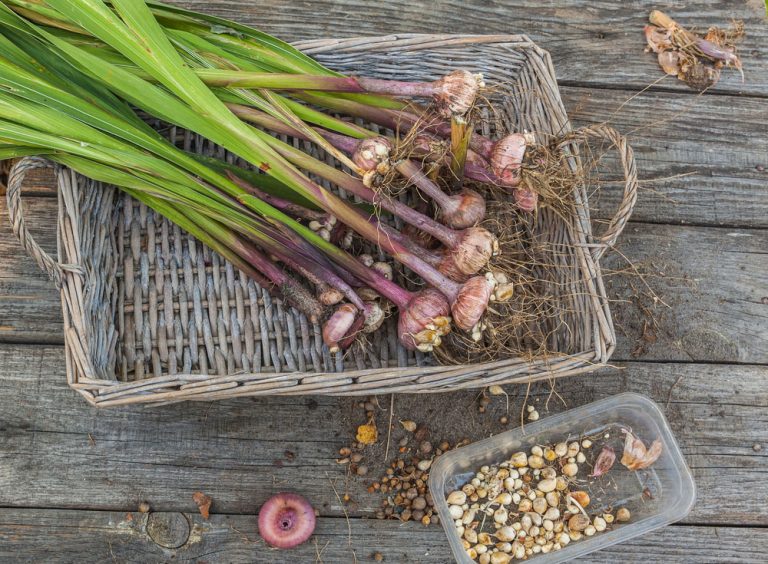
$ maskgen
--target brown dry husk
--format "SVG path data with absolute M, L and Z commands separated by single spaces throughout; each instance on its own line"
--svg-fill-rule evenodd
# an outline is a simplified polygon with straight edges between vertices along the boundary
M 729 30 L 711 26 L 705 34 L 684 28 L 672 19 L 667 20 L 665 14 L 656 11 L 651 14 L 651 27 L 661 34 L 667 33 L 668 40 L 658 45 L 648 45 L 645 50 L 672 55 L 673 62 L 663 64 L 660 57 L 659 62 L 665 72 L 675 76 L 695 90 L 703 91 L 713 86 L 719 81 L 722 68 L 732 66 L 743 74 L 740 60 L 736 55 L 736 45 L 744 37 L 744 22 L 734 20 Z M 736 61 L 730 64 L 711 57 L 702 51 L 696 44 L 697 37 L 704 39 L 721 48 L 731 51 Z M 654 19 L 654 14 L 659 14 L 661 18 Z M 665 27 L 659 24 L 664 23 Z

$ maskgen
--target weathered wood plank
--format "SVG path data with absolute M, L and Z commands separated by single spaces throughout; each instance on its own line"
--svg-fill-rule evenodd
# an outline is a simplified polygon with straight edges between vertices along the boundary
M 213 515 L 206 521 L 196 514 L 139 513 L 22 509 L 9 509 L 0 514 L 0 558 L 16 561 L 53 561 L 76 561 L 84 564 L 114 561 L 123 563 L 176 562 L 276 563 L 283 562 L 373 562 L 375 553 L 381 554 L 386 562 L 450 562 L 452 558 L 442 528 L 359 519 L 320 518 L 311 541 L 291 551 L 278 551 L 267 547 L 259 537 L 255 515 Z M 617 558 L 624 562 L 669 562 L 670 557 L 680 563 L 717 562 L 763 562 L 768 530 L 761 528 L 674 526 L 588 556 L 578 562 L 615 562 Z M 166 548 L 156 543 L 149 524 L 172 519 L 180 519 L 188 525 L 179 539 L 187 538 L 178 548 Z
M 279 398 L 93 412 L 64 383 L 62 348 L 0 345 L 0 381 L 4 396 L 0 427 L 0 505 L 110 509 L 120 512 L 6 508 L 0 516 L 0 559 L 4 561 L 89 561 L 150 562 L 168 561 L 247 562 L 307 561 L 369 561 L 376 550 L 392 562 L 444 562 L 450 560 L 441 528 L 359 519 L 373 514 L 380 499 L 365 492 L 366 480 L 346 479 L 333 454 L 350 441 L 363 413 L 351 401 L 326 398 Z M 657 179 L 695 171 L 694 175 L 646 185 L 634 219 L 658 223 L 679 222 L 765 228 L 764 170 L 766 112 L 762 100 L 768 93 L 765 50 L 768 28 L 761 20 L 762 2 L 692 2 L 669 11 L 682 22 L 703 27 L 734 17 L 748 18 L 745 46 L 746 84 L 730 72 L 712 92 L 696 100 L 682 84 L 667 78 L 659 86 L 679 93 L 643 95 L 630 102 L 614 117 L 609 114 L 634 92 L 661 75 L 652 56 L 642 54 L 641 29 L 652 3 L 630 6 L 602 1 L 550 9 L 533 2 L 482 2 L 476 8 L 450 0 L 431 3 L 395 0 L 375 15 L 363 0 L 343 0 L 302 3 L 175 0 L 181 4 L 251 22 L 286 39 L 407 32 L 502 33 L 526 31 L 544 48 L 551 49 L 568 109 L 577 125 L 609 118 L 621 131 L 632 131 L 642 177 Z M 574 406 L 625 390 L 640 391 L 663 403 L 702 493 L 688 523 L 750 525 L 758 527 L 677 526 L 597 554 L 589 562 L 763 562 L 768 518 L 766 480 L 766 369 L 758 366 L 630 363 L 627 369 L 560 381 L 555 389 Z M 646 281 L 672 309 L 656 306 L 657 327 L 639 310 L 653 307 L 643 282 L 636 277 L 609 276 L 610 292 L 625 301 L 613 306 L 621 337 L 616 357 L 705 361 L 767 363 L 765 230 L 695 228 L 632 224 L 619 249 L 650 274 Z M 2 220 L 0 230 L 0 342 L 59 343 L 62 337 L 57 292 L 22 254 Z M 395 417 L 422 418 L 438 437 L 477 439 L 502 430 L 503 400 L 495 397 L 486 415 L 478 415 L 473 405 L 475 392 L 428 397 L 398 396 Z M 268 550 L 257 538 L 254 513 L 268 495 L 286 487 L 303 490 L 322 511 L 315 542 L 287 555 Z M 159 510 L 190 512 L 153 517 L 160 521 L 171 516 L 190 524 L 190 537 L 178 550 L 159 547 L 146 533 L 141 514 L 125 515 L 146 498 Z M 48 248 L 54 243 L 53 204 L 31 198 L 30 218 Z M 195 514 L 190 492 L 199 489 L 214 496 L 214 515 L 208 523 Z M 545 385 L 530 390 L 544 417 L 546 399 L 553 413 L 563 408 Z M 352 496 L 350 530 L 328 481 Z M 382 445 L 368 453 L 371 478 L 382 473 Z M 523 395 L 512 398 L 510 419 L 516 422 Z M 606 192 L 600 200 L 606 211 L 616 202 L 615 193 Z M 695 102 L 694 106 L 672 123 L 658 123 Z M 386 408 L 376 415 L 382 430 L 389 416 Z M 712 493 L 722 491 L 725 476 L 728 502 Z M 616 257 L 605 264 L 622 268 Z
M 0 415 L 0 506 L 129 510 L 146 498 L 157 511 L 189 511 L 192 492 L 199 489 L 213 497 L 215 510 L 222 513 L 254 513 L 267 497 L 284 488 L 297 489 L 311 499 L 323 516 L 340 516 L 342 511 L 330 484 L 353 499 L 347 508 L 352 516 L 373 516 L 382 498 L 365 492 L 370 481 L 383 474 L 385 429 L 389 418 L 387 397 L 381 397 L 377 418 L 382 440 L 367 452 L 368 479 L 345 479 L 344 468 L 334 461 L 339 448 L 352 442 L 356 426 L 364 422 L 364 415 L 353 400 L 322 397 L 245 399 L 201 404 L 183 404 L 157 408 L 134 407 L 100 411 L 89 408 L 65 383 L 60 347 L 0 346 L 0 379 L 3 389 L 3 409 Z M 767 488 L 768 387 L 765 367 L 726 365 L 672 365 L 631 363 L 622 369 L 558 381 L 555 390 L 573 407 L 625 391 L 641 392 L 668 406 L 665 410 L 702 493 L 721 489 L 724 472 L 728 477 L 728 503 L 713 495 L 701 495 L 688 522 L 768 525 Z M 476 413 L 477 391 L 425 396 L 396 396 L 392 442 L 394 446 L 404 433 L 396 421 L 407 417 L 428 425 L 433 440 L 479 439 L 509 428 L 498 421 L 505 412 L 505 398 L 495 396 L 485 415 Z M 532 387 L 530 399 L 544 416 L 565 409 L 545 382 Z M 525 387 L 510 387 L 510 426 L 517 425 L 525 394 Z
M 614 359 L 640 358 L 657 360 L 768 363 L 768 335 L 765 322 L 766 308 L 763 299 L 768 281 L 768 262 L 764 254 L 768 244 L 768 230 L 718 229 L 631 223 L 620 240 L 619 250 L 646 274 L 646 282 L 670 308 L 652 302 L 649 289 L 619 255 L 610 255 L 604 261 L 609 297 L 616 300 L 612 307 L 619 331 L 619 343 Z M 53 286 L 25 254 L 11 234 L 7 222 L 0 222 L 0 256 L 4 259 L 0 274 L 0 341 L 59 343 L 62 331 L 59 297 Z M 27 202 L 29 222 L 41 244 L 48 249 L 55 247 L 55 228 L 50 218 L 55 216 L 56 200 L 49 198 L 29 198 Z M 0 213 L 4 213 L 4 204 L 0 203 Z M 611 270 L 621 270 L 623 274 L 614 274 Z
M 41 195 L 46 196 L 55 195 L 55 179 L 53 169 L 31 169 L 26 175 L 24 181 L 24 194 L 27 196 L 36 196 Z M 0 184 L 0 196 L 4 201 L 6 193 L 6 187 Z M 3 166 L 9 170 L 15 160 L 3 161 Z
M 545 5 L 535 0 L 494 1 L 424 0 L 392 0 L 378 10 L 365 0 L 322 0 L 310 3 L 271 0 L 256 3 L 225 0 L 172 0 L 173 4 L 225 17 L 258 27 L 287 41 L 406 33 L 527 34 L 543 48 L 550 50 L 559 81 L 572 84 L 604 85 L 638 90 L 661 78 L 662 73 L 653 55 L 644 53 L 645 41 L 642 31 L 651 10 L 659 8 L 658 3 L 647 0 L 630 4 L 605 0 L 587 2 L 575 0 L 555 5 Z M 727 27 L 732 18 L 745 20 L 746 36 L 740 48 L 745 68 L 745 83 L 736 71 L 727 72 L 711 92 L 766 96 L 768 92 L 768 59 L 765 54 L 768 37 L 764 3 L 759 0 L 742 2 L 697 0 L 692 2 L 667 4 L 664 9 L 682 24 L 691 28 L 705 29 L 714 25 Z M 688 93 L 693 92 L 678 80 L 668 77 L 659 84 L 665 88 Z
M 634 150 L 641 185 L 632 220 L 671 224 L 721 225 L 768 228 L 768 204 L 765 187 L 768 182 L 768 141 L 764 133 L 768 128 L 768 102 L 760 99 L 713 96 L 685 99 L 676 94 L 647 92 L 633 98 L 634 93 L 628 90 L 603 90 L 591 88 L 562 87 L 561 94 L 574 127 L 606 122 L 627 136 Z M 601 186 L 600 192 L 592 195 L 590 204 L 597 207 L 595 217 L 610 217 L 619 207 L 623 185 L 610 181 L 619 178 L 613 171 L 619 170 L 614 153 L 595 146 L 595 157 L 601 157 L 599 165 L 589 170 L 591 187 Z
M 768 363 L 768 308 L 766 304 L 768 281 L 768 231 L 750 230 L 675 227 L 662 225 L 630 224 L 622 235 L 617 249 L 639 269 L 634 271 L 619 254 L 610 254 L 604 262 L 608 296 L 616 300 L 612 309 L 619 336 L 615 359 L 641 358 L 645 360 L 706 361 Z M 611 275 L 611 270 L 624 270 L 621 274 Z
M 63 330 L 59 293 L 54 285 L 25 252 L 12 231 L 8 220 L 6 200 L 3 196 L 0 200 L 0 341 L 15 342 L 61 343 Z M 46 251 L 55 252 L 56 242 L 57 200 L 53 198 L 39 198 L 31 197 L 25 199 L 25 216 L 29 230 Z

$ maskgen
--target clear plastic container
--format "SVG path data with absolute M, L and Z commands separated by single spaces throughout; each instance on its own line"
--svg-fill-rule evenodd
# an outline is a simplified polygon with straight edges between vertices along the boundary
M 561 562 L 584 555 L 647 533 L 684 518 L 691 510 L 695 501 L 695 484 L 677 443 L 662 412 L 652 400 L 639 394 L 625 393 L 543 419 L 447 453 L 437 459 L 431 469 L 429 483 L 437 511 L 446 533 L 457 562 L 469 564 L 473 562 L 466 553 L 448 511 L 446 496 L 466 484 L 483 465 L 499 464 L 518 451 L 530 452 L 532 446 L 591 438 L 593 442 L 591 457 L 596 456 L 604 442 L 611 441 L 611 445 L 624 444 L 621 429 L 628 429 L 648 444 L 657 438 L 661 440 L 663 449 L 660 457 L 650 468 L 631 472 L 620 463 L 622 448 L 616 448 L 616 461 L 610 472 L 598 478 L 588 479 L 586 468 L 578 473 L 579 487 L 589 493 L 591 501 L 587 510 L 591 517 L 603 509 L 625 507 L 631 511 L 630 522 L 609 524 L 610 529 L 570 543 L 558 551 L 535 554 L 527 559 L 537 564 Z

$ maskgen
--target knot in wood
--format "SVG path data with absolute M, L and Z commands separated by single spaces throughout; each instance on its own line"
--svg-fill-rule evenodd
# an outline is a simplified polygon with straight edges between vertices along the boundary
M 175 549 L 181 547 L 188 541 L 190 533 L 190 526 L 188 520 L 183 514 L 174 512 L 166 513 L 153 513 L 149 515 L 147 526 L 147 533 L 152 540 L 158 545 L 170 549 Z

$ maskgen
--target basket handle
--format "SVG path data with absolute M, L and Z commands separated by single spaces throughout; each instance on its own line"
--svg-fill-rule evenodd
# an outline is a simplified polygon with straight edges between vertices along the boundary
M 13 232 L 18 238 L 22 246 L 30 256 L 34 258 L 40 268 L 53 280 L 57 287 L 61 287 L 63 274 L 63 267 L 45 251 L 39 245 L 27 230 L 22 202 L 22 191 L 24 179 L 28 171 L 40 168 L 54 168 L 54 163 L 39 157 L 24 157 L 13 165 L 8 177 L 7 194 L 8 211 Z
M 591 138 L 609 140 L 619 155 L 624 173 L 624 191 L 622 201 L 616 213 L 609 223 L 605 233 L 595 238 L 596 245 L 591 252 L 596 261 L 600 259 L 607 249 L 613 246 L 625 227 L 633 211 L 637 199 L 638 181 L 634 153 L 626 138 L 614 129 L 606 125 L 599 124 L 581 128 L 568 135 L 559 143 L 560 147 L 573 142 L 585 142 Z

